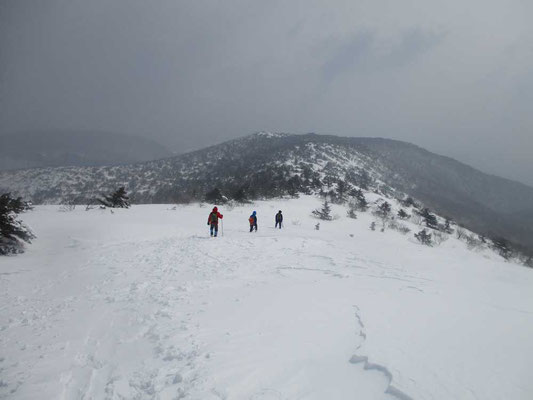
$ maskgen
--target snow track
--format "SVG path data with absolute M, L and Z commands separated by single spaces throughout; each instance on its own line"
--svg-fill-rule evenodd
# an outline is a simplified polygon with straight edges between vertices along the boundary
M 25 255 L 0 259 L 0 398 L 19 399 L 327 399 L 529 399 L 533 388 L 526 376 L 532 353 L 529 336 L 533 323 L 532 271 L 461 250 L 451 240 L 448 248 L 427 249 L 409 242 L 396 233 L 371 233 L 364 215 L 355 223 L 343 220 L 322 224 L 320 231 L 314 231 L 314 221 L 306 216 L 316 203 L 312 198 L 278 204 L 264 202 L 252 206 L 259 212 L 259 232 L 250 234 L 246 228 L 248 209 L 240 208 L 225 212 L 225 237 L 210 239 L 204 227 L 207 210 L 194 205 L 172 211 L 164 206 L 137 206 L 130 210 L 59 213 L 52 207 L 42 207 L 25 218 L 40 237 Z M 275 231 L 260 218 L 280 208 L 304 222 Z

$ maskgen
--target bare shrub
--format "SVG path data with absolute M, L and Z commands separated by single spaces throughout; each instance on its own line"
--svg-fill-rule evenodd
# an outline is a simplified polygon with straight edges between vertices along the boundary
M 477 236 L 473 234 L 469 235 L 466 235 L 465 238 L 468 250 L 478 250 L 482 249 L 484 245 L 483 244 L 482 240 Z
M 456 235 L 457 239 L 462 240 L 466 240 L 467 235 L 467 231 L 463 228 L 462 227 L 458 227 L 456 230 Z
M 420 226 L 424 223 L 424 218 L 418 214 L 413 214 L 412 216 L 411 214 L 410 221 L 413 223 Z
M 406 225 L 399 222 L 395 220 L 391 220 L 390 222 L 389 220 L 388 226 L 389 228 L 397 231 L 405 235 L 406 234 L 408 234 L 411 230 Z
M 59 207 L 59 212 L 71 212 L 75 210 L 76 206 L 76 205 L 72 200 L 68 200 L 63 202 L 62 202 Z

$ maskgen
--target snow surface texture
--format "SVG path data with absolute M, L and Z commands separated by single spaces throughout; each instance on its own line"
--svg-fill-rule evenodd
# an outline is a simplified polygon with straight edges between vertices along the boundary
M 127 210 L 102 210 L 58 212 L 58 206 L 42 206 L 23 217 L 39 237 L 22 256 L 0 258 L 0 399 L 497 399 L 532 399 L 533 393 L 530 367 L 533 356 L 533 271 L 504 261 L 490 251 L 473 252 L 452 237 L 438 247 L 425 247 L 393 230 L 370 232 L 371 214 L 359 214 L 357 221 L 344 217 L 346 209 L 332 206 L 339 219 L 321 223 L 319 232 L 309 212 L 320 205 L 317 198 L 260 202 L 230 210 L 224 207 L 224 237 L 209 238 L 206 222 L 210 206 L 139 205 Z M 252 210 L 258 210 L 258 233 L 249 233 L 247 218 Z M 286 223 L 281 231 L 274 229 L 274 214 L 282 208 Z

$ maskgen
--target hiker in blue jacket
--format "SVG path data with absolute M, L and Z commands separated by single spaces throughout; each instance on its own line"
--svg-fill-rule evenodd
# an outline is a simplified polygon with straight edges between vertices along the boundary
M 256 233 L 257 231 L 257 220 L 256 211 L 253 211 L 252 215 L 249 218 L 250 227 L 250 231 L 251 233 L 254 229 L 255 228 Z
M 281 229 L 282 225 L 283 217 L 282 212 L 283 211 L 279 210 L 275 217 L 275 227 L 277 228 L 279 224 L 279 229 Z

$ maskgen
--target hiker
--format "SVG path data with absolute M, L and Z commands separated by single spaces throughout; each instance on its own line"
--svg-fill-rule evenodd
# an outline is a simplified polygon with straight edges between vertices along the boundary
M 254 229 L 255 228 L 256 233 L 257 231 L 257 220 L 256 211 L 253 211 L 252 215 L 249 218 L 250 227 L 250 231 L 251 233 Z
M 281 229 L 282 225 L 283 217 L 282 212 L 283 211 L 279 210 L 275 217 L 275 228 L 277 228 L 279 223 L 279 229 Z
M 209 215 L 207 223 L 207 225 L 210 225 L 210 235 L 216 237 L 217 237 L 218 231 L 218 218 L 222 219 L 223 215 L 218 212 L 218 208 L 215 206 L 212 211 Z

